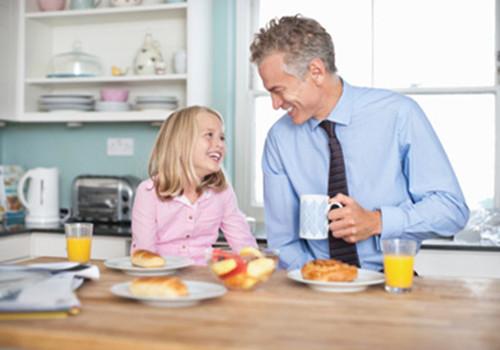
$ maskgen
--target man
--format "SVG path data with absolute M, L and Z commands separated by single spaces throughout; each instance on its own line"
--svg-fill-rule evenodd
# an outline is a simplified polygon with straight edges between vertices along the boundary
M 424 113 L 412 99 L 387 90 L 353 87 L 336 74 L 334 49 L 331 37 L 320 24 L 313 20 L 299 16 L 274 19 L 256 34 L 250 48 L 252 62 L 256 64 L 265 88 L 270 92 L 274 109 L 283 108 L 287 113 L 273 125 L 267 137 L 263 157 L 265 216 L 269 247 L 280 249 L 281 266 L 288 269 L 300 268 L 308 260 L 330 257 L 329 240 L 303 240 L 299 238 L 299 197 L 304 194 L 327 194 L 332 184 L 329 180 L 331 139 L 336 137 L 343 159 L 347 188 L 332 195 L 332 201 L 340 202 L 344 207 L 328 212 L 331 234 L 346 246 L 354 245 L 357 262 L 362 268 L 379 270 L 383 268 L 380 240 L 392 238 L 410 239 L 420 242 L 424 239 L 441 236 L 451 236 L 466 225 L 469 213 L 456 177 L 441 145 Z M 329 136 L 323 124 L 332 125 L 334 135 Z

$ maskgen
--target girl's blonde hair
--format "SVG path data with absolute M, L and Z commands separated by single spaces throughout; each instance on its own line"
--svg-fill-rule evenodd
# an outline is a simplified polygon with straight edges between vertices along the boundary
M 193 154 L 195 145 L 199 136 L 198 123 L 196 117 L 202 112 L 207 112 L 217 117 L 223 125 L 223 120 L 220 114 L 216 111 L 207 107 L 199 106 L 192 106 L 173 112 L 163 123 L 159 132 L 150 158 L 148 170 L 149 175 L 153 180 L 156 193 L 161 200 L 166 200 L 182 194 L 184 186 L 191 185 L 195 186 L 198 193 L 200 194 L 205 190 L 209 188 L 217 192 L 224 190 L 227 186 L 226 180 L 222 169 L 215 173 L 209 174 L 200 180 L 196 174 L 193 162 Z

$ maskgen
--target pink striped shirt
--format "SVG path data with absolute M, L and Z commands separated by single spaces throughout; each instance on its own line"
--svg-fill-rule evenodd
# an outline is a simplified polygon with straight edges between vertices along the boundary
M 235 193 L 229 185 L 227 189 L 219 193 L 209 190 L 205 191 L 193 205 L 185 196 L 179 196 L 167 201 L 160 201 L 155 192 L 152 179 L 144 180 L 138 187 L 135 196 L 132 217 L 132 241 L 131 252 L 140 249 L 146 249 L 162 255 L 172 255 L 190 257 L 199 265 L 205 265 L 205 250 L 210 247 L 216 242 L 220 228 L 231 248 L 236 251 L 246 246 L 257 247 L 256 241 L 243 214 L 238 208 Z

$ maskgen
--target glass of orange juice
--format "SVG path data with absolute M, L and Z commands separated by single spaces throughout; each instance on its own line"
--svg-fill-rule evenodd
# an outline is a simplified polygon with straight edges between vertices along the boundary
M 68 260 L 81 263 L 85 263 L 89 262 L 91 254 L 91 245 L 93 230 L 93 223 L 65 223 L 65 230 L 67 249 Z
M 393 239 L 382 240 L 382 247 L 384 264 L 385 282 L 385 290 L 391 293 L 402 293 L 411 291 L 413 282 L 414 268 L 414 258 L 417 246 L 416 242 L 411 240 Z

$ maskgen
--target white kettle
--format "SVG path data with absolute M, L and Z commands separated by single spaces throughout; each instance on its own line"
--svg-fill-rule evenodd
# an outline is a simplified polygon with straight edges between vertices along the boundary
M 27 171 L 19 180 L 17 192 L 21 203 L 26 207 L 28 212 L 25 219 L 26 224 L 51 224 L 59 222 L 59 207 L 58 168 L 36 168 Z M 25 184 L 28 179 L 30 180 L 27 192 L 27 197 L 25 197 Z

